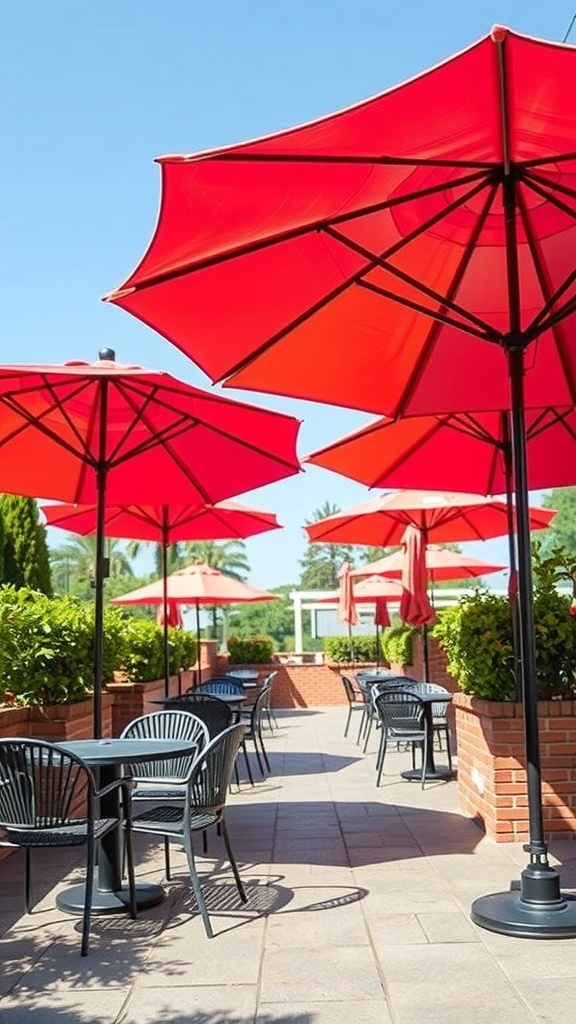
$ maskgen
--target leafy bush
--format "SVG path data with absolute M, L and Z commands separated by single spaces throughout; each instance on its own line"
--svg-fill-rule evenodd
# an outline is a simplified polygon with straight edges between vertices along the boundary
M 376 639 L 375 635 L 363 636 L 353 636 L 352 640 L 347 636 L 324 637 L 324 650 L 330 660 L 334 662 L 374 662 L 378 660 L 377 655 Z
M 19 704 L 48 704 L 82 700 L 91 692 L 93 672 L 93 609 L 89 606 L 69 597 L 53 598 L 27 588 L 17 589 L 8 585 L 0 590 L 0 701 Z
M 382 646 L 385 659 L 389 662 L 400 665 L 411 665 L 413 662 L 413 640 L 415 628 L 401 624 L 385 628 L 382 637 Z
M 274 642 L 271 637 L 263 635 L 256 635 L 248 637 L 229 636 L 228 643 L 229 662 L 233 665 L 252 664 L 267 664 L 271 663 L 274 650 Z
M 442 610 L 433 632 L 448 658 L 448 669 L 457 678 L 461 690 L 472 695 L 493 700 L 515 700 L 515 683 L 513 642 L 510 609 L 508 599 L 480 590 L 473 595 L 464 597 L 457 606 Z M 538 698 L 543 699 L 554 697 L 573 697 L 576 693 L 575 669 L 576 661 L 576 622 L 569 612 L 570 598 L 557 592 L 557 584 L 571 578 L 574 567 L 568 563 L 563 552 L 557 551 L 549 558 L 541 559 L 539 545 L 535 544 L 533 549 L 535 658 Z

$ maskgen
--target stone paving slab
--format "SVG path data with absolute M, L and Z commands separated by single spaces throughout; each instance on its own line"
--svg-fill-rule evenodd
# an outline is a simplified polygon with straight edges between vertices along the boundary
M 410 763 L 410 754 L 388 751 L 382 787 L 375 788 L 375 740 L 364 756 L 353 735 L 343 738 L 344 708 L 278 713 L 279 729 L 264 734 L 274 773 L 231 792 L 228 825 L 249 900 L 241 904 L 219 837 L 210 834 L 208 853 L 197 857 L 215 937 L 208 941 L 190 889 L 184 853 L 173 851 L 173 881 L 165 884 L 167 899 L 134 922 L 123 916 L 93 918 L 90 957 L 80 959 L 80 919 L 55 909 L 55 893 L 82 876 L 81 858 L 69 851 L 39 851 L 35 861 L 37 907 L 30 917 L 23 913 L 23 863 L 16 854 L 0 862 L 0 1024 L 267 1024 L 438 1024 L 575 1024 L 576 1015 L 576 940 L 523 940 L 487 932 L 470 922 L 470 905 L 477 896 L 506 889 L 527 862 L 520 845 L 496 845 L 457 810 L 456 783 L 408 784 L 399 775 Z M 138 836 L 137 873 L 143 880 L 163 882 L 162 845 Z M 564 887 L 576 886 L 576 843 L 564 841 L 551 846 L 551 862 L 559 864 Z

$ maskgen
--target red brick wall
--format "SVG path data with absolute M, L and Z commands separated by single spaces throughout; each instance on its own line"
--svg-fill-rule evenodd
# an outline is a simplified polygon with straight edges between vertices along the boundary
M 525 841 L 529 832 L 524 743 L 523 709 L 521 704 L 483 701 L 459 693 L 454 700 L 456 727 L 458 742 L 458 792 L 461 809 L 481 822 L 489 835 L 497 841 Z M 544 830 L 547 838 L 576 838 L 576 701 L 540 701 L 538 706 Z

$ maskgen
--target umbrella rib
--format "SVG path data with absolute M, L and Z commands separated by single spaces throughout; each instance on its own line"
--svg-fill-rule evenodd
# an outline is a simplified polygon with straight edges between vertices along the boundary
M 547 179 L 533 172 L 526 172 L 520 176 L 520 180 L 524 182 L 527 186 L 530 186 L 542 196 L 551 202 L 570 216 L 576 219 L 576 210 L 561 201 L 558 197 L 559 192 L 570 198 L 576 199 L 576 190 L 560 182 L 556 182 L 552 185 Z
M 431 315 L 424 307 L 423 312 L 434 320 L 427 338 L 414 362 L 413 368 L 397 404 L 396 410 L 401 416 L 424 372 L 435 342 L 442 318 L 439 313 Z M 451 284 L 447 292 L 446 298 L 449 302 L 457 292 L 464 277 L 469 263 L 472 258 L 479 237 L 487 219 L 498 190 L 498 185 L 495 183 L 483 206 L 466 246 L 463 251 L 459 264 L 454 273 Z M 472 329 L 456 324 L 458 329 L 474 334 Z M 482 340 L 494 341 L 499 342 L 499 337 L 493 338 L 489 337 L 485 339 L 482 336 Z
M 236 246 L 230 249 L 196 261 L 192 260 L 179 267 L 175 267 L 159 273 L 144 276 L 128 288 L 120 288 L 104 296 L 104 301 L 112 301 L 117 298 L 177 279 L 190 273 L 211 268 L 292 240 L 320 231 L 330 224 L 344 223 L 397 207 L 414 200 L 445 191 L 448 183 L 444 182 L 408 194 L 386 199 L 348 212 L 326 217 L 279 232 L 275 235 Z M 449 184 L 451 189 L 477 181 L 486 179 L 486 171 L 477 171 L 458 179 L 452 179 Z
M 545 157 L 530 159 L 532 160 L 519 161 L 516 166 L 522 169 L 530 169 L 534 167 L 545 166 L 549 165 L 553 168 L 559 163 L 576 159 L 576 151 L 561 154 L 551 155 Z
M 82 438 L 69 418 L 60 402 L 56 401 L 40 413 L 31 412 L 21 405 L 15 393 L 10 393 L 0 396 L 0 402 L 21 417 L 23 422 L 11 432 L 0 439 L 0 448 L 12 440 L 31 426 L 38 429 L 60 447 L 68 452 L 81 461 L 93 466 L 96 462 L 84 443 Z M 80 451 L 43 422 L 44 418 L 56 410 L 60 411 L 77 439 L 80 446 Z M 39 390 L 38 387 L 21 392 L 24 394 L 29 394 Z M 78 394 L 82 387 L 75 393 Z
M 316 154 L 269 154 L 241 153 L 222 153 L 212 158 L 207 158 L 213 163 L 218 161 L 252 163 L 288 163 L 311 164 L 368 165 L 374 167 L 386 166 L 411 167 L 420 167 L 467 168 L 490 169 L 492 165 L 486 161 L 467 161 L 418 158 L 412 157 L 395 157 L 384 155 L 377 157 L 372 156 Z M 161 160 L 157 162 L 170 162 Z

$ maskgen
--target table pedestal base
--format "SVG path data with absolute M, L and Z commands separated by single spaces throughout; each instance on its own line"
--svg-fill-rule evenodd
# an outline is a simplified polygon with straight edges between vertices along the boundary
M 95 888 L 93 893 L 92 904 L 92 914 L 103 914 L 125 913 L 129 912 L 129 887 L 125 884 L 120 890 L 108 892 Z M 164 900 L 166 894 L 162 886 L 154 884 L 141 882 L 136 884 L 136 903 L 139 910 L 147 909 L 159 904 Z M 67 889 L 57 896 L 56 903 L 59 909 L 71 913 L 83 913 L 85 900 L 85 886 L 81 884 Z
M 449 780 L 455 778 L 455 773 L 452 769 L 439 767 L 440 768 L 427 769 L 425 773 L 425 781 L 430 781 Z M 421 769 L 412 769 L 401 772 L 401 777 L 407 780 L 420 782 L 422 777 Z

